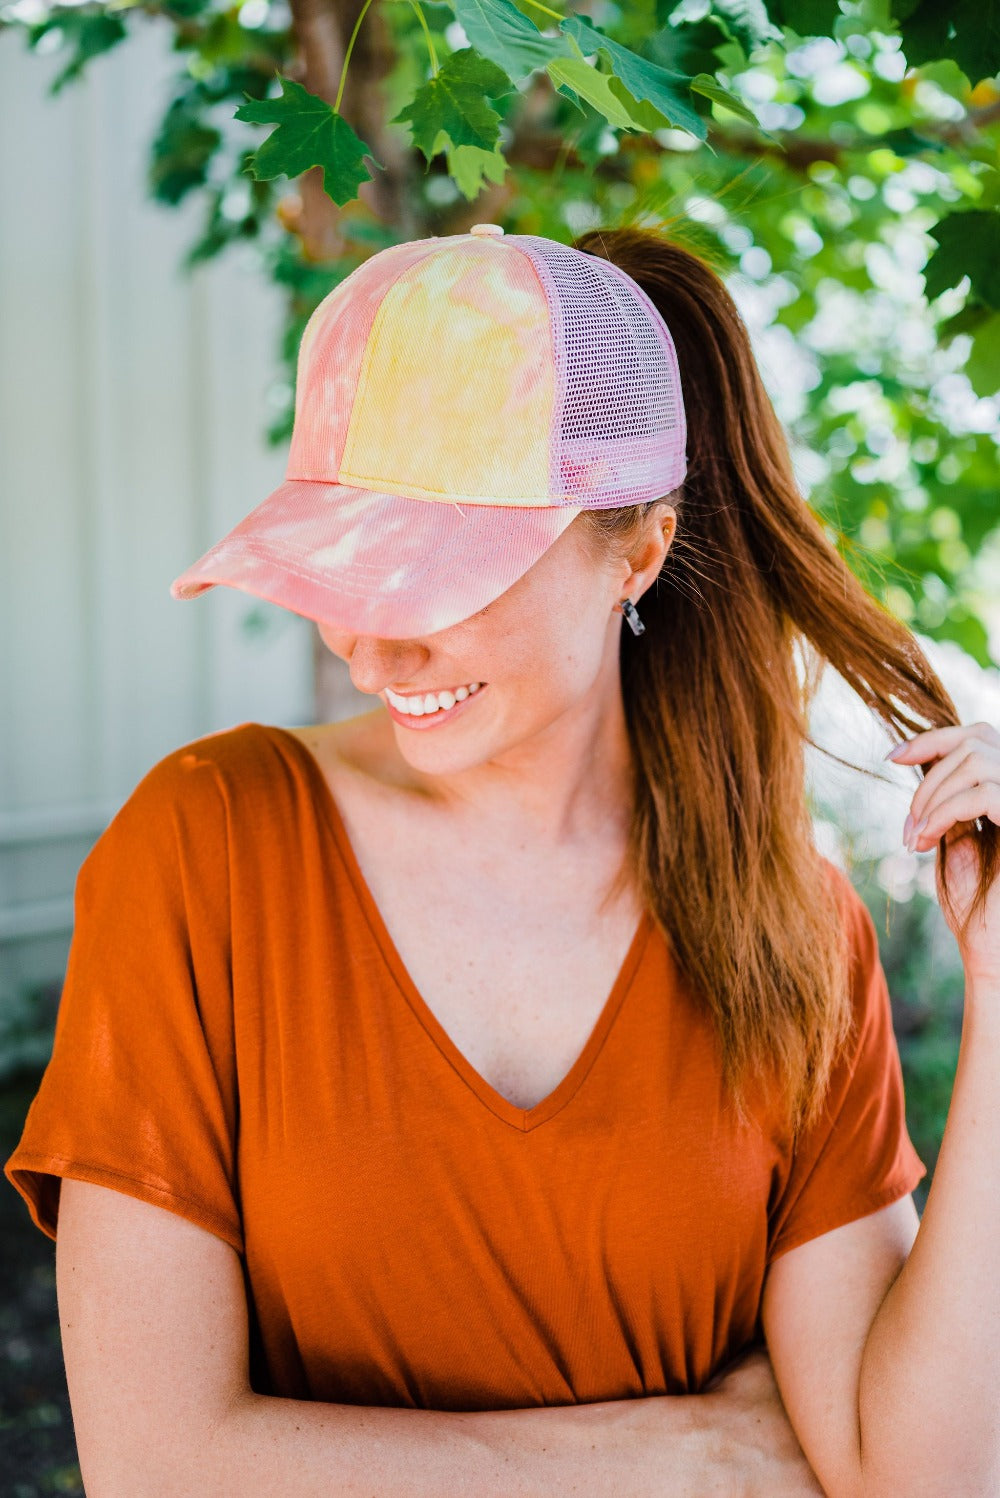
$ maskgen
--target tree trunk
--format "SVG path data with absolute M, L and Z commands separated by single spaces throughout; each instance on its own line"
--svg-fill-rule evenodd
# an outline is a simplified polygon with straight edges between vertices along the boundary
M 378 6 L 371 5 L 363 21 L 350 58 L 339 111 L 370 147 L 381 167 L 368 163 L 375 180 L 362 184 L 357 197 L 377 221 L 399 225 L 405 237 L 418 237 L 421 230 L 408 222 L 411 216 L 407 186 L 411 156 L 399 131 L 389 132 L 380 83 L 394 63 L 390 33 Z M 290 0 L 298 55 L 288 74 L 331 105 L 335 103 L 347 46 L 364 0 Z M 341 231 L 341 210 L 324 191 L 322 170 L 315 166 L 298 179 L 298 190 L 284 201 L 281 215 L 284 226 L 300 238 L 305 258 L 318 262 L 338 259 L 354 249 Z M 316 721 L 332 721 L 362 710 L 372 701 L 352 688 L 346 665 L 326 648 L 315 628 L 313 632 L 314 713 Z

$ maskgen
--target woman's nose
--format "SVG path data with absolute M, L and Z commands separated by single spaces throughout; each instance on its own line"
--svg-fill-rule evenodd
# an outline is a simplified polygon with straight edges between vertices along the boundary
M 417 641 L 365 635 L 358 635 L 349 657 L 349 671 L 352 682 L 359 691 L 376 694 L 387 686 L 405 684 L 409 676 L 420 668 L 429 653 Z

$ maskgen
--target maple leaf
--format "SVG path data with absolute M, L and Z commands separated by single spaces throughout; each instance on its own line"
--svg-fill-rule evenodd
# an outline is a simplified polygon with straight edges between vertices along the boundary
M 450 55 L 435 74 L 418 90 L 410 103 L 393 119 L 392 123 L 410 122 L 413 140 L 429 162 L 440 148 L 437 137 L 443 132 L 453 146 L 472 145 L 488 152 L 494 148 L 499 138 L 500 116 L 490 105 L 486 96 L 496 97 L 512 90 L 511 80 L 503 70 L 469 46 Z
M 235 119 L 251 123 L 277 123 L 278 128 L 269 135 L 249 159 L 248 167 L 257 180 L 269 180 L 284 174 L 293 179 L 315 165 L 322 167 L 324 191 L 340 206 L 355 198 L 361 182 L 374 179 L 361 160 L 367 155 L 380 167 L 369 146 L 359 138 L 348 123 L 331 105 L 296 82 L 278 74 L 283 91 L 281 97 L 262 100 L 250 100 L 235 111 Z
M 453 0 L 453 10 L 470 43 L 478 52 L 498 65 L 513 79 L 520 80 L 557 57 L 573 55 L 565 38 L 560 35 L 545 37 L 535 24 L 509 0 Z
M 642 57 L 608 37 L 580 16 L 576 15 L 561 20 L 560 30 L 573 38 L 585 54 L 602 53 L 628 96 L 640 104 L 646 102 L 663 115 L 669 123 L 685 130 L 700 140 L 705 140 L 707 133 L 706 121 L 694 110 L 690 101 L 691 79 L 686 75 L 668 70 Z M 627 108 L 627 102 L 621 91 L 613 90 L 620 106 Z M 550 76 L 553 65 L 549 64 Z
M 569 58 L 551 61 L 547 66 L 548 75 L 561 90 L 566 86 L 585 99 L 613 125 L 626 129 L 643 128 L 633 118 L 628 106 L 628 102 L 613 91 L 612 86 L 616 79 L 599 71 L 584 59 Z M 670 122 L 660 114 L 656 125 L 665 125 Z
M 759 128 L 759 122 L 753 110 L 729 90 L 721 86 L 711 74 L 700 73 L 690 80 L 690 90 L 706 97 Z
M 500 151 L 484 151 L 480 147 L 468 145 L 450 146 L 445 147 L 448 171 L 466 199 L 470 201 L 479 195 L 487 179 L 496 184 L 502 183 L 507 169 L 506 159 Z

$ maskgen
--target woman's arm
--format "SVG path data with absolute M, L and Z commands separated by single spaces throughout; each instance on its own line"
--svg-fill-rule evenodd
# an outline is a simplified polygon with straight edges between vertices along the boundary
M 912 1203 L 904 1202 L 792 1250 L 774 1262 L 764 1288 L 763 1320 L 778 1381 L 798 1436 L 832 1498 L 939 1498 L 995 1498 L 1000 1491 L 1000 878 L 988 874 L 980 903 L 981 861 L 972 822 L 1000 824 L 1000 730 L 987 722 L 929 730 L 896 747 L 890 758 L 925 767 L 904 832 L 911 851 L 948 841 L 947 893 L 939 853 L 935 872 L 939 902 L 959 947 L 966 980 L 961 1044 L 947 1123 L 925 1210 L 919 1224 Z M 900 1263 L 881 1294 L 872 1268 L 897 1254 Z M 829 1367 L 816 1369 L 817 1345 Z M 869 943 L 877 936 L 868 916 Z
M 962 1038 L 950 1109 L 933 1180 L 912 1253 L 879 1309 L 865 1346 L 860 1379 L 861 1451 L 865 1494 L 907 1493 L 915 1498 L 946 1493 L 962 1498 L 995 1498 L 1000 1491 L 1000 983 L 979 986 L 966 983 Z
M 949 1114 L 925 1210 L 919 1221 L 911 1197 L 788 1251 L 773 1264 L 764 1288 L 763 1320 L 776 1377 L 797 1436 L 831 1498 L 998 1498 L 1000 1479 L 1000 982 L 988 989 L 969 983 L 966 988 L 962 1041 Z
M 452 1498 L 553 1498 L 553 1494 L 575 1494 L 582 1498 L 824 1498 L 784 1413 L 765 1352 L 757 1352 L 715 1392 L 700 1396 L 661 1396 L 590 1404 L 476 1413 L 454 1413 L 314 1404 L 249 1395 L 236 1408 L 212 1461 L 197 1473 L 199 1498 L 217 1498 L 237 1492 L 250 1479 L 284 1495 L 348 1495 L 352 1498 Z
M 228 1244 L 177 1215 L 106 1188 L 68 1179 L 62 1183 L 58 1225 L 57 1278 L 64 1353 L 81 1465 L 88 1498 L 229 1498 L 247 1491 L 293 1498 L 451 1498 L 549 1498 L 556 1492 L 595 1498 L 808 1498 L 821 1493 L 787 1420 L 764 1353 L 753 1353 L 703 1396 L 651 1398 L 507 1411 L 457 1413 L 322 1403 L 256 1395 L 248 1386 L 246 1293 L 239 1257 Z

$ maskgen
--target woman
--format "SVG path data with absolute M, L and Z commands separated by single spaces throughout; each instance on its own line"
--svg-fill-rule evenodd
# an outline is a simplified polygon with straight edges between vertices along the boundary
M 795 489 L 785 445 L 730 297 L 708 266 L 652 229 L 591 232 L 570 247 L 481 224 L 467 234 L 396 246 L 373 257 L 321 302 L 300 345 L 295 427 L 286 482 L 171 586 L 176 597 L 234 585 L 304 613 L 378 707 L 347 722 L 288 730 L 250 722 L 180 747 L 144 777 L 83 864 L 54 1055 L 6 1173 L 54 1238 L 65 1358 L 88 1494 L 804 1494 L 986 1494 L 1000 1471 L 997 1328 L 1000 983 L 999 734 L 987 724 L 964 726 L 910 634 L 862 590 Z M 928 770 L 913 795 L 914 847 L 941 846 L 942 894 L 968 973 L 962 1056 L 941 1158 L 922 1223 L 909 1194 L 924 1170 L 905 1131 L 901 1077 L 873 923 L 846 878 L 815 850 L 804 791 L 805 714 L 815 662 L 830 661 L 889 726 L 917 730 L 898 757 Z

